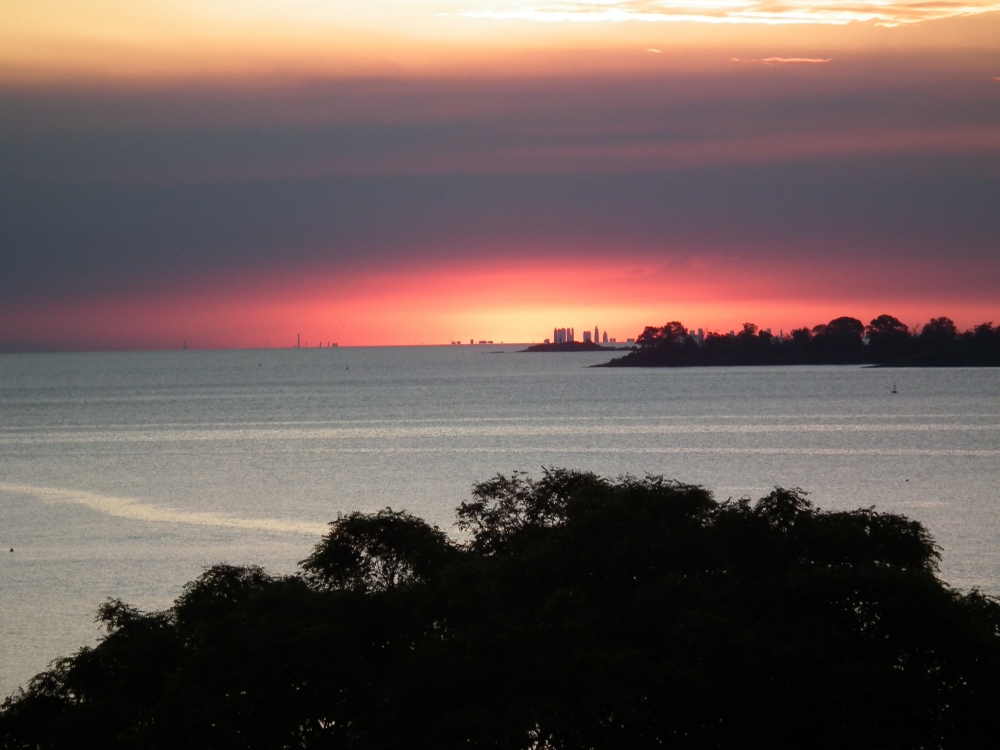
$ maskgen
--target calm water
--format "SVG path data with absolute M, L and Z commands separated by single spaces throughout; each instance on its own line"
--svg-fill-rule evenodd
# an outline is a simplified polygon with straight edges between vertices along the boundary
M 608 475 L 652 472 L 708 486 L 719 498 L 762 495 L 775 485 L 804 487 L 819 506 L 832 509 L 874 505 L 919 519 L 931 529 L 944 549 L 943 577 L 953 585 L 1000 592 L 1000 370 L 878 370 L 846 367 L 653 370 L 586 369 L 605 354 L 514 354 L 513 347 L 407 348 L 0 356 L 0 549 L 16 548 L 0 557 L 0 691 L 5 695 L 58 656 L 95 641 L 94 609 L 110 595 L 147 609 L 165 607 L 204 566 L 218 561 L 259 563 L 277 571 L 292 571 L 338 511 L 402 507 L 445 527 L 473 482 L 516 469 L 536 472 L 542 465 L 584 468 Z

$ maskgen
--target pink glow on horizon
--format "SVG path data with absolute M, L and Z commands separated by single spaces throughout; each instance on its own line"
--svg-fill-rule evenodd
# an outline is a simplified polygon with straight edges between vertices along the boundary
M 209 285 L 153 294 L 128 294 L 26 305 L 6 310 L 0 341 L 30 341 L 67 349 L 172 349 L 186 341 L 193 348 L 251 348 L 295 346 L 297 334 L 309 347 L 335 342 L 342 346 L 446 344 L 451 341 L 538 342 L 551 335 L 552 327 L 600 328 L 621 341 L 638 334 L 644 326 L 679 320 L 689 327 L 728 332 L 749 321 L 774 332 L 823 323 L 845 314 L 866 322 L 882 313 L 892 314 L 912 326 L 934 317 L 947 314 L 962 328 L 1000 318 L 1000 306 L 987 289 L 971 293 L 964 278 L 949 280 L 936 268 L 919 269 L 890 287 L 880 281 L 896 270 L 867 268 L 867 282 L 860 283 L 851 266 L 786 265 L 705 255 L 668 263 L 643 257 L 617 261 L 609 267 L 593 260 L 561 259 L 475 266 L 440 265 L 431 269 L 288 272 L 244 277 L 215 288 Z

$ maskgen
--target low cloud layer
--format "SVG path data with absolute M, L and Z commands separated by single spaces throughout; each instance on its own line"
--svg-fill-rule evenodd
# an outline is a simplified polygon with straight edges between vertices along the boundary
M 671 22 L 694 22 L 740 24 L 812 24 L 843 25 L 855 22 L 871 23 L 888 27 L 983 13 L 1000 10 L 1000 3 L 987 0 L 976 3 L 928 2 L 917 0 L 899 0 L 895 2 L 861 1 L 846 3 L 835 0 L 817 0 L 809 2 L 752 0 L 724 3 L 707 0 L 581 0 L 566 2 L 556 1 L 534 5 L 493 3 L 489 9 L 470 9 L 460 14 L 465 17 L 510 20 L 514 19 L 548 22 L 607 23 L 628 21 L 658 23 Z

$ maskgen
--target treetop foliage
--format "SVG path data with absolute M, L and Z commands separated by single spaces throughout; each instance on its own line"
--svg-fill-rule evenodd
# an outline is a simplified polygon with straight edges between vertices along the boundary
M 446 558 L 451 550 L 447 537 L 441 530 L 403 511 L 398 512 L 386 508 L 372 514 L 353 512 L 330 523 L 331 530 L 316 547 L 311 555 L 300 563 L 306 579 L 316 587 L 336 589 L 355 589 L 363 591 L 383 591 L 405 583 L 421 580 Z
M 991 748 L 997 745 L 992 719 L 1000 708 L 1000 605 L 989 596 L 952 590 L 938 579 L 939 550 L 921 523 L 872 508 L 833 512 L 819 510 L 800 489 L 776 488 L 761 499 L 716 500 L 708 490 L 655 476 L 604 478 L 582 471 L 546 468 L 539 479 L 517 472 L 480 482 L 457 510 L 456 538 L 407 513 L 390 509 L 338 516 L 295 575 L 273 576 L 256 567 L 214 565 L 187 586 L 170 610 L 146 613 L 112 599 L 97 612 L 105 634 L 98 645 L 57 661 L 0 707 L 0 747 L 10 750 L 73 748 L 260 748 L 456 748 L 594 750 L 609 748 Z
M 988 321 L 962 333 L 948 317 L 934 318 L 919 329 L 911 330 L 894 316 L 882 314 L 866 325 L 854 318 L 844 316 L 810 328 L 795 329 L 781 337 L 760 329 L 753 323 L 744 323 L 740 331 L 729 334 L 707 332 L 701 341 L 679 321 L 672 321 L 660 327 L 647 326 L 638 337 L 633 351 L 602 366 L 770 365 L 775 364 L 878 364 L 886 366 L 1000 366 L 1000 330 Z

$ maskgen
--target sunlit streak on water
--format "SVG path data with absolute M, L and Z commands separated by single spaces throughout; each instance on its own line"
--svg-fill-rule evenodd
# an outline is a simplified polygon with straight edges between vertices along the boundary
M 48 502 L 77 504 L 108 515 L 126 519 L 154 523 L 190 524 L 223 528 L 260 530 L 287 533 L 307 534 L 316 537 L 322 534 L 327 529 L 324 524 L 261 518 L 240 518 L 218 513 L 185 511 L 143 503 L 132 498 L 118 497 L 82 491 L 4 483 L 0 483 L 0 493 L 12 493 L 32 496 Z

